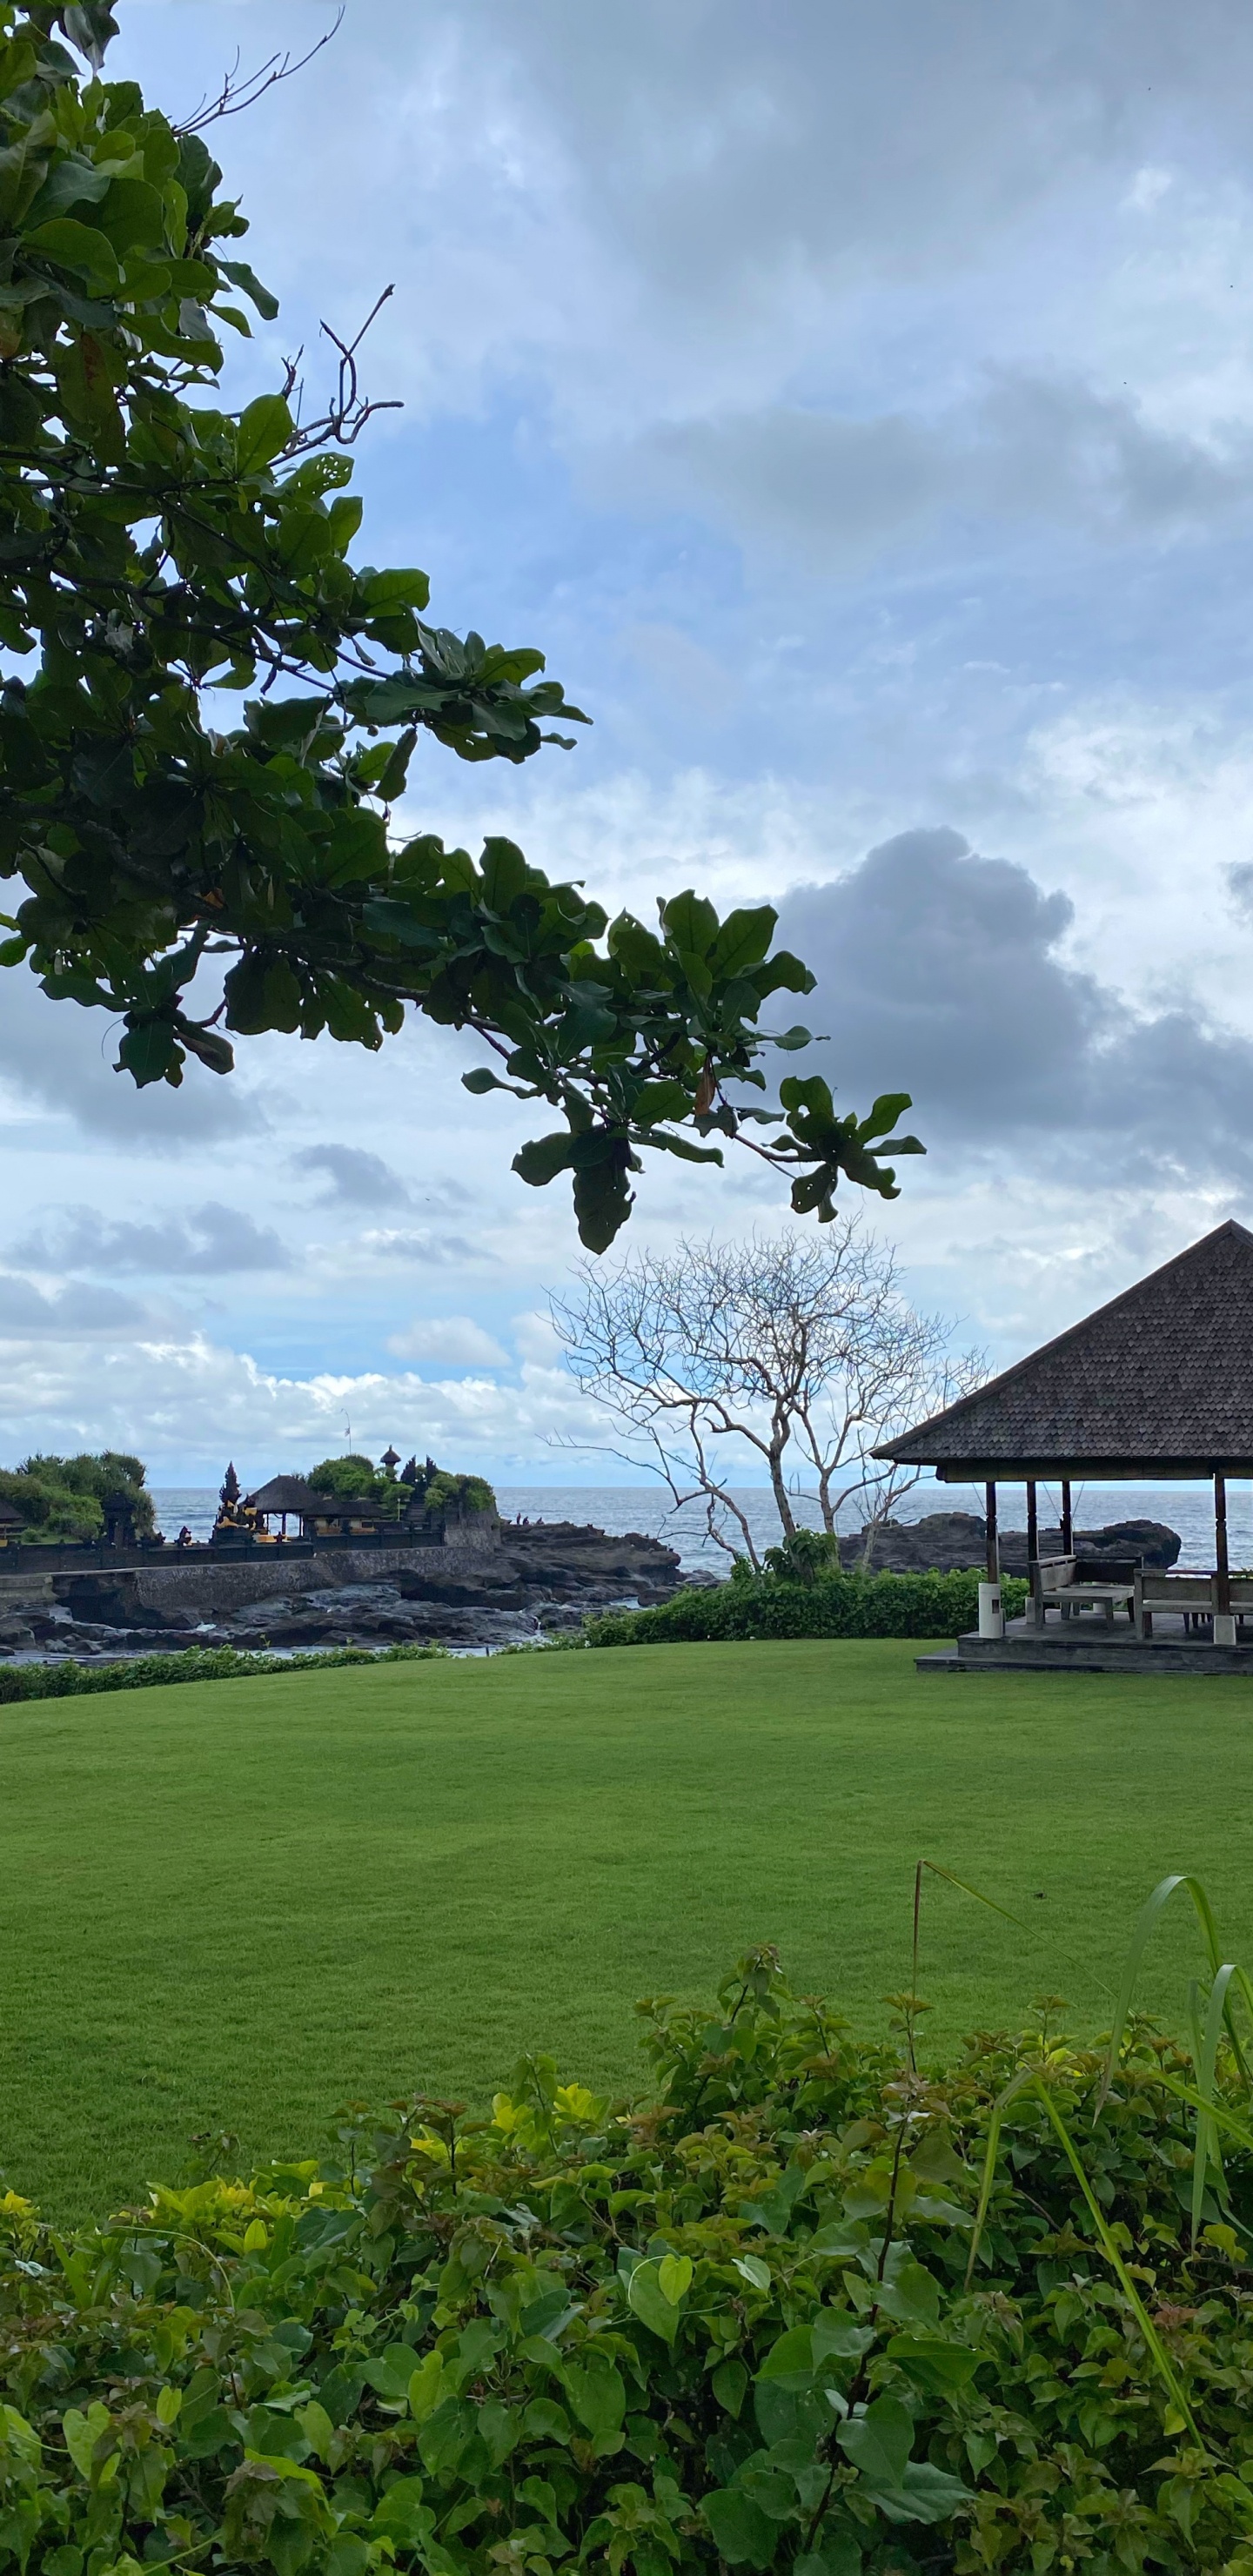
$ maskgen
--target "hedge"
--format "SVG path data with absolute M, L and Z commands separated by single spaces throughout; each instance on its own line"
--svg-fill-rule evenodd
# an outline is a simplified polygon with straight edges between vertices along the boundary
M 811 1584 L 765 1576 L 738 1577 L 716 1588 L 686 1588 L 655 1609 L 603 1614 L 584 1623 L 587 1643 L 599 1647 L 696 1641 L 804 1638 L 953 1637 L 977 1625 L 979 1574 L 965 1571 L 945 1574 L 849 1574 L 825 1576 Z M 1019 1615 L 1029 1594 L 1024 1580 L 1003 1577 L 1001 1589 L 1007 1615 Z
M 398 2565 L 434 2576 L 719 2576 L 724 2568 L 834 2576 L 921 2570 L 1114 2576 L 1253 2571 L 1253 2324 L 1244 2238 L 1253 2200 L 1246 2085 L 1221 2049 L 1207 2117 L 1230 2151 L 1189 2220 L 1194 2140 L 1187 2055 L 1140 2024 L 1105 2096 L 1100 2057 L 1047 2034 L 975 2036 L 957 2063 L 916 2069 L 916 1998 L 904 1996 L 893 2044 L 859 2042 L 822 2002 L 793 1999 L 768 1948 L 744 1958 L 711 2007 L 641 2006 L 653 2082 L 644 2100 L 611 2103 L 526 2056 L 485 2120 L 420 2093 L 374 2115 L 353 2105 L 320 2155 L 271 2163 L 244 2182 L 201 2177 L 73 2234 L 42 2226 L 28 2199 L 0 2188 L 0 2564 L 49 2576 L 151 2576 L 154 2570 L 272 2569 L 277 2576 L 366 2576 Z
M 179 1649 L 118 1662 L 81 1664 L 68 1660 L 0 1666 L 0 1703 L 149 1688 L 166 1685 L 287 1674 L 341 1666 L 443 1658 L 448 1650 L 438 1645 L 398 1644 L 379 1649 L 342 1647 L 289 1656 L 239 1651 L 229 1646 Z

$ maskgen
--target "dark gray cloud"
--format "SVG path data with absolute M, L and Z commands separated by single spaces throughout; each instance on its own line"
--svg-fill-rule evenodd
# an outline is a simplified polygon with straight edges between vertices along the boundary
M 364 1241 L 371 1258 L 433 1266 L 494 1264 L 495 1257 L 484 1245 L 461 1235 L 378 1228 L 367 1234 Z
M 348 1205 L 373 1209 L 408 1207 L 411 1196 L 404 1182 L 380 1156 L 365 1149 L 329 1142 L 307 1148 L 292 1156 L 294 1168 L 324 1177 L 326 1185 L 319 1195 L 318 1205 Z
M 971 1152 L 1023 1142 L 1043 1177 L 1082 1187 L 1161 1182 L 1172 1172 L 1253 1179 L 1253 1043 L 1183 1007 L 1148 1015 L 1135 1013 L 1113 989 L 1058 953 L 1074 912 L 1065 894 L 1046 894 L 1020 866 L 975 855 L 956 831 L 909 831 L 872 850 L 861 866 L 829 885 L 796 889 L 781 906 L 779 937 L 818 974 L 818 990 L 802 1005 L 807 1026 L 830 1033 L 831 1043 L 796 1062 L 838 1084 L 840 1102 L 866 1108 L 877 1091 L 909 1090 L 915 1103 L 909 1121 L 929 1146 Z
M 29 1280 L 13 1274 L 0 1272 L 0 1336 L 13 1339 L 58 1335 L 74 1339 L 103 1335 L 109 1337 L 141 1330 L 150 1320 L 141 1304 L 112 1290 L 70 1281 L 60 1292 L 46 1294 Z
M 7 969 L 0 983 L 0 1078 L 50 1112 L 68 1116 L 88 1133 L 143 1152 L 179 1152 L 187 1145 L 240 1137 L 265 1125 L 258 1103 L 231 1077 L 217 1077 L 190 1061 L 178 1090 L 157 1083 L 139 1091 L 129 1075 L 114 1073 L 119 1028 L 102 1014 L 68 1001 L 54 1002 L 42 993 L 28 968 Z
M 1253 862 L 1242 862 L 1228 866 L 1225 873 L 1233 908 L 1244 921 L 1253 922 Z
M 211 1200 L 181 1215 L 145 1222 L 111 1220 L 92 1208 L 79 1206 L 58 1211 L 47 1227 L 12 1248 L 12 1258 L 37 1270 L 204 1276 L 290 1269 L 292 1256 L 273 1229 L 258 1226 L 246 1213 Z
M 663 427 L 641 438 L 620 469 L 646 503 L 674 499 L 712 515 L 742 538 L 776 544 L 824 565 L 866 559 L 885 546 L 918 539 L 930 527 L 996 521 L 1060 523 L 1105 543 L 1176 535 L 1248 512 L 1253 498 L 1253 442 L 1243 430 L 1230 432 L 1226 450 L 1150 426 L 1130 401 L 1104 395 L 1077 379 L 1003 371 L 968 400 L 940 415 L 902 412 L 859 418 L 782 405 Z

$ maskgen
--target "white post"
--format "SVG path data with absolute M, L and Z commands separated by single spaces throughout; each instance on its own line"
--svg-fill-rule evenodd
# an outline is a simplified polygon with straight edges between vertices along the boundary
M 1001 1639 L 1004 1635 L 1004 1624 L 1000 1584 L 981 1580 L 978 1587 L 978 1633 L 981 1639 Z
M 1219 1612 L 1214 1613 L 1213 1628 L 1213 1641 L 1215 1646 L 1234 1647 L 1237 1641 L 1236 1630 L 1236 1618 L 1233 1612 Z

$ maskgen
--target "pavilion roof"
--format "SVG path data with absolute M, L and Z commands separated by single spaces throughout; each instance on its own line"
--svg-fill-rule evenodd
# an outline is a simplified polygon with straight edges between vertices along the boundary
M 301 1478 L 290 1475 L 278 1475 L 246 1498 L 249 1507 L 265 1512 L 310 1514 L 325 1510 L 327 1498 L 318 1494 Z
M 1196 1476 L 1220 1472 L 1253 1474 L 1253 1232 L 1231 1220 L 977 1391 L 874 1452 L 878 1457 L 936 1468 L 942 1481 L 1022 1480 L 1037 1476 L 1137 1477 Z

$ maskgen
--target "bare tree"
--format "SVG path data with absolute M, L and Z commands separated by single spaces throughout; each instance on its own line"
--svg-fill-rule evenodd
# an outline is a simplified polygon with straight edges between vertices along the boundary
M 845 1504 L 861 1496 L 870 1554 L 874 1531 L 922 1471 L 885 1466 L 871 1457 L 873 1446 L 967 1391 L 986 1373 L 977 1354 L 954 1360 L 949 1351 L 951 1327 L 943 1318 L 916 1314 L 902 1295 L 895 1258 L 852 1216 L 840 1216 L 816 1238 L 793 1231 L 734 1244 L 683 1241 L 672 1254 L 634 1253 L 608 1276 L 600 1263 L 581 1263 L 571 1290 L 550 1300 L 553 1321 L 572 1373 L 585 1393 L 619 1420 L 622 1442 L 570 1443 L 599 1449 L 659 1475 L 677 1505 L 702 1500 L 709 1534 L 722 1548 L 760 1562 L 747 1514 L 736 1497 L 737 1469 L 766 1468 L 784 1539 L 796 1531 L 797 1478 L 810 1482 L 825 1531 L 833 1533 Z

